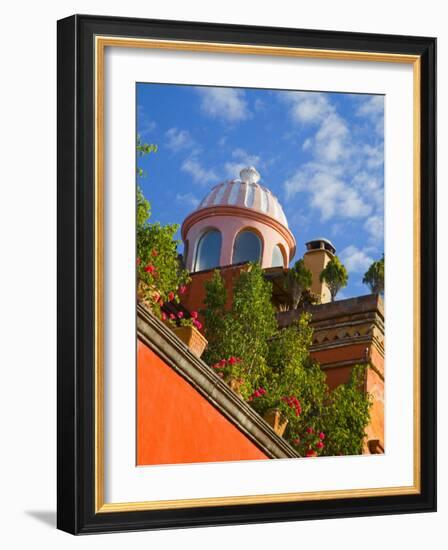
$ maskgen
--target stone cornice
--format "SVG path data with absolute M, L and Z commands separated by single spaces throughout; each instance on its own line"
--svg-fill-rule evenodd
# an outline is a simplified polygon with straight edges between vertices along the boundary
M 281 234 L 286 241 L 290 249 L 290 258 L 294 257 L 296 249 L 296 242 L 292 233 L 288 228 L 272 217 L 261 212 L 247 208 L 243 208 L 236 206 L 213 206 L 200 209 L 194 212 L 187 217 L 182 224 L 181 233 L 182 239 L 185 241 L 188 232 L 192 226 L 201 220 L 207 218 L 211 218 L 215 216 L 237 216 L 252 219 L 269 226 Z
M 285 440 L 278 436 L 266 422 L 244 401 L 232 390 L 202 361 L 190 352 L 183 342 L 178 339 L 171 330 L 155 317 L 143 305 L 137 304 L 137 332 L 138 338 L 162 358 L 170 368 L 174 370 L 192 386 L 209 402 L 215 407 L 233 424 L 260 449 L 270 458 L 295 458 L 299 456 L 296 452 Z

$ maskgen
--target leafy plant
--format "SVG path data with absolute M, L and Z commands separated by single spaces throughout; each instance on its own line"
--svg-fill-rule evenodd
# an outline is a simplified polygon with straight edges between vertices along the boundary
M 202 312 L 205 322 L 205 336 L 209 342 L 203 359 L 210 365 L 215 365 L 224 359 L 232 357 L 239 358 L 239 362 L 233 364 L 229 375 L 243 380 L 241 391 L 244 397 L 248 397 L 254 390 L 266 369 L 266 359 L 268 352 L 268 340 L 275 334 L 277 326 L 274 307 L 271 302 L 272 290 L 272 285 L 264 279 L 262 268 L 257 264 L 249 264 L 247 271 L 242 271 L 234 286 L 232 308 L 227 312 L 225 308 L 226 300 L 226 292 L 224 282 L 219 271 L 215 271 L 213 278 L 206 285 L 205 308 Z
M 381 259 L 372 263 L 364 275 L 362 282 L 368 286 L 373 294 L 384 294 L 384 253 Z
M 301 300 L 304 291 L 310 288 L 312 284 L 312 272 L 306 267 L 303 259 L 299 259 L 294 265 L 294 267 L 288 270 L 285 280 L 285 285 L 291 299 L 291 305 L 292 309 L 297 309 Z
M 355 368 L 351 382 L 331 392 L 326 383 L 325 374 L 316 362 L 311 359 L 309 351 L 312 341 L 311 316 L 304 312 L 293 325 L 281 330 L 277 328 L 274 310 L 271 305 L 271 287 L 265 280 L 259 266 L 253 264 L 247 273 L 243 272 L 235 283 L 234 302 L 230 310 L 226 310 L 227 295 L 224 283 L 219 271 L 215 271 L 212 279 L 206 285 L 205 308 L 203 312 L 205 323 L 205 334 L 209 342 L 204 358 L 217 374 L 227 382 L 236 381 L 238 389 L 251 406 L 262 416 L 272 409 L 277 409 L 288 422 L 284 436 L 297 450 L 301 456 L 313 456 L 343 454 L 358 454 L 362 449 L 365 428 L 369 421 L 370 398 L 361 387 L 362 372 Z
M 164 226 L 159 223 L 150 223 L 151 205 L 144 195 L 141 187 L 137 184 L 136 201 L 137 264 L 138 295 L 141 300 L 147 304 L 158 317 L 162 317 L 161 308 L 165 302 L 178 302 L 180 294 L 184 293 L 190 280 L 189 274 L 181 265 L 178 258 L 177 246 L 180 241 L 175 239 L 179 226 L 174 224 Z M 139 157 L 157 151 L 157 146 L 142 143 L 138 136 L 137 141 L 137 153 Z M 137 167 L 137 176 L 142 176 L 143 172 Z
M 348 273 L 344 265 L 342 264 L 337 256 L 334 256 L 328 263 L 321 273 L 320 276 L 320 281 L 326 283 L 330 291 L 331 299 L 333 302 L 335 298 L 340 289 L 346 286 L 348 281 Z

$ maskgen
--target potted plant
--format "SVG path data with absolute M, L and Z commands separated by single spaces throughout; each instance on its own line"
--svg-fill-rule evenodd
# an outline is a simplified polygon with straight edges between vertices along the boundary
M 243 398 L 243 395 L 245 383 L 244 375 L 245 369 L 242 360 L 237 357 L 231 356 L 227 359 L 223 358 L 212 366 L 218 376 L 222 378 L 234 392 Z
M 252 406 L 274 430 L 279 436 L 283 436 L 290 420 L 292 421 L 299 417 L 302 412 L 302 408 L 300 402 L 297 397 L 293 395 L 289 396 L 283 396 L 274 391 L 267 391 L 263 386 L 254 391 L 248 400 Z
M 189 348 L 192 353 L 200 358 L 207 345 L 207 341 L 200 331 L 202 324 L 198 319 L 198 315 L 196 311 L 193 311 L 190 318 L 185 318 L 183 312 L 181 311 L 176 315 L 172 313 L 168 315 L 164 312 L 161 313 L 161 318 L 171 329 L 182 342 Z

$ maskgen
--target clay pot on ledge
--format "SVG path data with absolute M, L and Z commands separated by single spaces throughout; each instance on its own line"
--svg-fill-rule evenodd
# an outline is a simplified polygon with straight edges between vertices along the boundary
M 244 380 L 233 378 L 231 378 L 228 382 L 228 386 L 240 397 L 242 398 L 241 391 L 241 387 L 244 383 Z
M 208 342 L 207 340 L 200 332 L 196 327 L 192 326 L 180 326 L 178 327 L 170 327 L 171 329 L 176 335 L 189 349 L 193 354 L 200 358 L 206 347 Z
M 284 433 L 288 423 L 288 419 L 284 417 L 279 409 L 270 409 L 264 413 L 263 418 L 273 429 L 277 435 L 281 437 Z

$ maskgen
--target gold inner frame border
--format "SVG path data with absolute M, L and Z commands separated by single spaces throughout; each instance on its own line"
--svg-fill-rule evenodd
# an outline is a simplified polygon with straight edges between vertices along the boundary
M 95 450 L 95 513 L 103 513 L 251 504 L 307 501 L 419 494 L 421 477 L 420 440 L 421 435 L 420 416 L 420 326 L 421 218 L 420 214 L 421 156 L 420 130 L 421 124 L 421 56 L 384 53 L 251 45 L 204 42 L 96 36 L 94 46 L 95 72 L 95 256 Z M 104 298 L 103 292 L 104 228 L 104 57 L 106 47 L 139 48 L 151 49 L 251 55 L 279 56 L 335 60 L 399 63 L 413 64 L 413 238 L 414 242 L 413 281 L 414 317 L 413 380 L 414 384 L 413 399 L 413 440 L 414 476 L 413 485 L 409 486 L 271 494 L 115 503 L 105 503 L 104 498 Z

